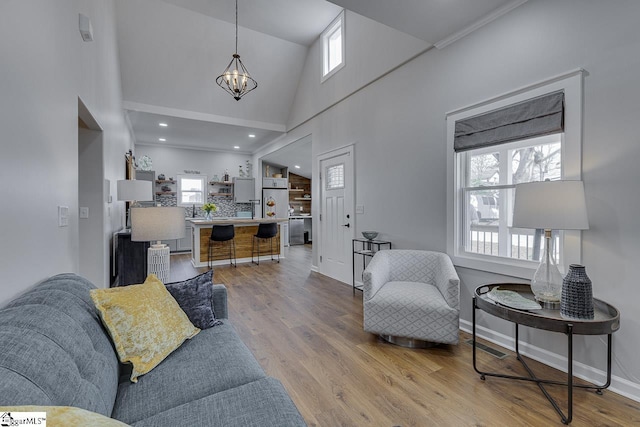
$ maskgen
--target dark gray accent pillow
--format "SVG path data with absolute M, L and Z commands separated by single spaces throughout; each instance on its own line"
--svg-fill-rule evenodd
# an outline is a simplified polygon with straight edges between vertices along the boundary
M 193 325 L 201 329 L 205 329 L 222 324 L 222 321 L 216 319 L 212 304 L 212 298 L 213 288 L 212 279 L 213 271 L 211 270 L 187 280 L 165 284 L 166 288 L 178 303 Z

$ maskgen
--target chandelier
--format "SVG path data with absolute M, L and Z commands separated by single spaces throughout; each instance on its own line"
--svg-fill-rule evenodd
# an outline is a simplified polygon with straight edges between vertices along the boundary
M 236 18 L 235 25 L 235 52 L 231 61 L 222 74 L 216 78 L 216 82 L 219 86 L 234 97 L 238 101 L 245 95 L 257 87 L 257 83 L 250 75 L 248 71 L 242 62 L 237 52 L 238 40 L 238 1 L 236 0 L 235 5 Z

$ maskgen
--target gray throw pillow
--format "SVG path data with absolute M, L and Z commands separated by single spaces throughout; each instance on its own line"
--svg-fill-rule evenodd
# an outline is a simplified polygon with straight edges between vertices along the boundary
M 213 271 L 210 270 L 204 273 L 187 280 L 165 284 L 166 288 L 178 303 L 193 325 L 201 329 L 206 329 L 223 323 L 215 317 L 212 305 L 212 298 L 213 288 L 212 279 Z

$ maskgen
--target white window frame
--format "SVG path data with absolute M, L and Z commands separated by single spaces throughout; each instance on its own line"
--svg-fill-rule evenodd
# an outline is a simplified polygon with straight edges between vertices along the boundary
M 177 196 L 177 206 L 187 207 L 194 206 L 200 207 L 207 203 L 208 190 L 207 183 L 207 175 L 182 174 L 178 174 L 177 177 L 177 184 L 178 189 Z M 198 179 L 202 181 L 202 189 L 203 197 L 202 196 L 203 203 L 182 203 L 182 179 L 192 179 L 196 180 Z M 192 189 L 187 191 L 192 192 Z
M 464 172 L 463 155 L 454 152 L 454 142 L 455 122 L 461 120 L 557 91 L 564 91 L 565 101 L 564 131 L 561 157 L 562 161 L 562 180 L 581 180 L 583 74 L 585 70 L 579 69 L 499 96 L 480 103 L 450 112 L 446 114 L 447 136 L 447 252 L 456 266 L 491 272 L 530 280 L 539 262 L 466 252 L 464 246 L 464 215 L 462 209 L 467 207 L 462 200 L 464 181 Z M 581 263 L 581 231 L 565 231 L 561 233 L 562 262 L 566 272 L 570 263 Z
M 344 67 L 346 63 L 345 45 L 345 11 L 343 10 L 321 34 L 322 46 L 322 65 L 321 82 L 323 82 L 332 76 L 337 72 Z M 329 41 L 332 35 L 337 31 L 341 31 L 341 62 L 333 68 L 329 70 L 330 46 Z

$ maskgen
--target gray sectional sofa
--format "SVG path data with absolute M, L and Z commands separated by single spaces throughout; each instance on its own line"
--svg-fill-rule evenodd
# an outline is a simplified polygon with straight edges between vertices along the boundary
M 174 425 L 206 426 L 306 426 L 305 422 L 280 382 L 267 376 L 226 319 L 224 324 L 203 330 L 172 353 L 159 365 L 134 383 L 129 381 L 126 366 L 119 363 L 115 350 L 89 294 L 94 285 L 77 275 L 63 274 L 50 278 L 14 300 L 0 310 L 0 406 L 34 405 L 78 407 L 107 416 L 137 427 Z M 224 285 L 214 285 L 213 308 L 218 318 L 227 319 L 227 294 Z

